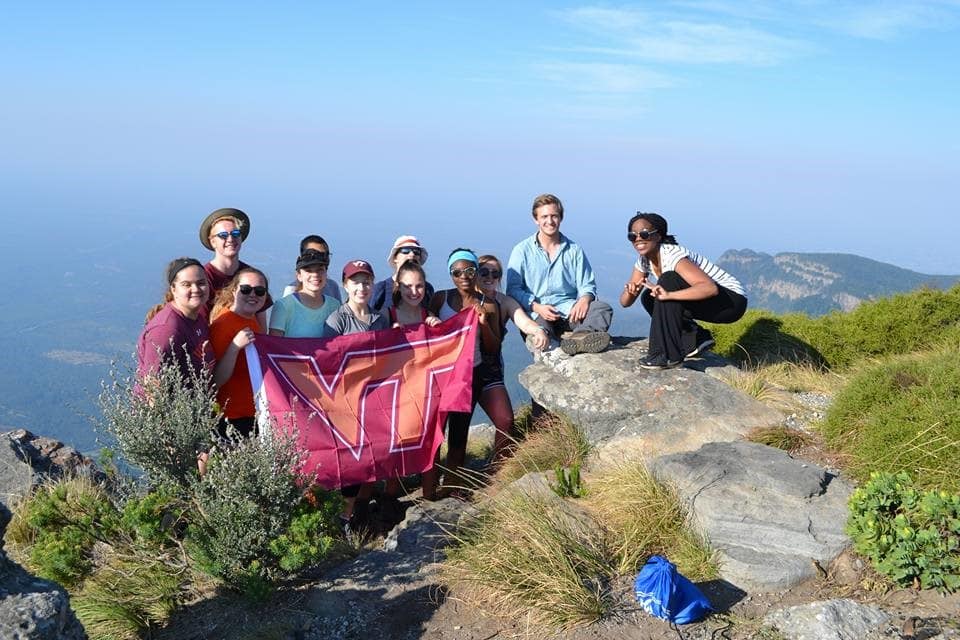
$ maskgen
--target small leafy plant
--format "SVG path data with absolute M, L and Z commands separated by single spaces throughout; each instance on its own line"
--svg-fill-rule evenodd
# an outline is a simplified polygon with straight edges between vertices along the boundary
M 556 484 L 550 484 L 551 489 L 561 498 L 571 497 L 572 498 L 579 498 L 585 496 L 585 489 L 582 482 L 579 464 L 574 464 L 569 467 L 562 467 L 558 465 L 554 470 L 556 479 Z
M 854 492 L 849 502 L 850 514 L 847 525 L 847 532 L 853 540 L 856 550 L 870 558 L 875 568 L 901 585 L 950 592 L 960 589 L 960 495 L 934 490 L 917 490 L 909 474 L 903 472 L 895 475 L 888 473 L 873 473 L 868 481 Z

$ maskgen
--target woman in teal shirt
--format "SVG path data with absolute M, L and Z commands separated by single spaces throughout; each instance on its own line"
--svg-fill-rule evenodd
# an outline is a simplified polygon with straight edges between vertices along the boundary
M 329 263 L 329 254 L 309 249 L 298 257 L 296 265 L 297 290 L 275 302 L 271 312 L 269 324 L 269 334 L 275 336 L 298 337 L 323 337 L 327 318 L 341 305 L 337 300 L 323 293 L 327 278 L 327 270 Z

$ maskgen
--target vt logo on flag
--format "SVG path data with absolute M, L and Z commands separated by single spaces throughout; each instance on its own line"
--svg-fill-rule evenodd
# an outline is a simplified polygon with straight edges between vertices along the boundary
M 442 440 L 443 424 L 448 411 L 470 411 L 473 363 L 477 321 L 475 310 L 469 309 L 434 328 L 426 325 L 362 333 L 328 339 L 283 338 L 258 335 L 255 343 L 247 347 L 247 363 L 257 400 L 261 429 L 296 429 L 299 443 L 308 454 L 304 470 L 327 489 L 422 472 L 430 467 Z M 264 413 L 270 415 L 272 427 L 265 426 Z

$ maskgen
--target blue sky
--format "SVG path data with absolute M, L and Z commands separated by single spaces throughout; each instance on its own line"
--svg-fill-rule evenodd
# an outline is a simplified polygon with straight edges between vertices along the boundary
M 307 232 L 322 232 L 342 257 L 363 255 L 380 264 L 394 236 L 410 232 L 425 237 L 437 254 L 459 244 L 502 253 L 532 230 L 528 203 L 539 192 L 556 192 L 568 207 L 563 229 L 585 245 L 594 262 L 610 262 L 613 290 L 629 272 L 630 248 L 622 237 L 626 220 L 637 209 L 660 211 L 682 242 L 715 257 L 725 249 L 851 252 L 926 272 L 960 273 L 955 243 L 960 162 L 960 2 L 734 2 L 708 1 L 650 3 L 269 3 L 6 3 L 0 23 L 0 148 L 0 211 L 28 245 L 37 220 L 89 219 L 122 234 L 125 222 L 180 230 L 159 255 L 201 254 L 194 232 L 204 213 L 221 206 L 237 206 L 251 213 L 260 252 L 289 246 Z

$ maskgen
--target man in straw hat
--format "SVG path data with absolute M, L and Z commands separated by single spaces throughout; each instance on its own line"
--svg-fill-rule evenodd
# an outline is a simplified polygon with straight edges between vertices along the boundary
M 204 267 L 210 287 L 210 297 L 207 303 L 207 312 L 211 310 L 218 292 L 226 287 L 237 271 L 250 266 L 239 259 L 242 244 L 250 233 L 250 220 L 246 213 L 236 208 L 222 208 L 214 211 L 205 217 L 200 226 L 199 233 L 200 242 L 206 248 L 214 252 L 214 256 Z M 256 316 L 262 327 L 266 327 L 266 309 L 272 305 L 272 298 L 268 295 L 264 307 Z

